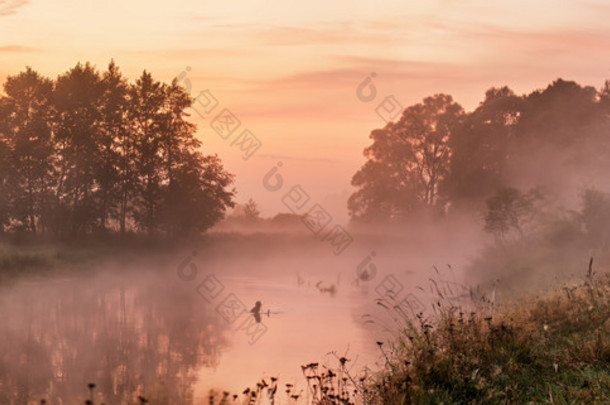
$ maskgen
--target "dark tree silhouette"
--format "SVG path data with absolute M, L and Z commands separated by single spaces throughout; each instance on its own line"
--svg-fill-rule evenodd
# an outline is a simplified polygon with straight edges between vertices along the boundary
M 162 174 L 160 170 L 162 166 L 161 143 L 162 108 L 165 100 L 163 84 L 153 79 L 151 74 L 145 71 L 131 89 L 131 113 L 134 120 L 134 129 L 136 137 L 136 150 L 135 165 L 138 178 L 136 188 L 137 201 L 135 205 L 134 216 L 139 227 L 151 233 L 160 225 L 158 211 L 162 201 Z
M 354 176 L 351 183 L 360 189 L 349 198 L 349 207 L 352 218 L 369 219 L 390 219 L 403 218 L 422 208 L 440 208 L 442 204 L 439 200 L 439 185 L 447 175 L 451 153 L 448 142 L 452 129 L 461 118 L 463 110 L 450 96 L 441 94 L 423 99 L 423 102 L 407 108 L 398 122 L 388 124 L 382 129 L 375 130 L 371 133 L 372 145 L 365 149 L 364 155 L 369 159 Z
M 3 131 L 0 127 L 0 173 L 3 175 L 0 175 L 0 234 L 4 233 L 10 219 L 9 198 L 9 180 L 8 175 L 10 168 L 9 162 L 10 160 L 10 150 L 3 134 Z M 0 115 L 2 115 L 1 111 Z
M 16 222 L 12 225 L 18 229 L 36 232 L 40 222 L 45 223 L 51 201 L 51 191 L 53 187 L 53 161 L 54 149 L 51 137 L 51 115 L 52 111 L 51 98 L 54 84 L 49 80 L 44 78 L 28 67 L 24 73 L 8 77 L 4 87 L 7 96 L 2 101 L 1 115 L 4 126 L 4 147 L 9 149 L 5 163 L 8 201 L 12 219 Z
M 103 90 L 100 76 L 93 66 L 88 64 L 79 64 L 58 78 L 55 91 L 54 103 L 57 111 L 55 139 L 59 145 L 60 177 L 57 192 L 59 199 L 59 214 L 57 224 L 61 234 L 84 235 L 95 229 L 100 217 L 100 176 L 105 165 L 103 158 L 103 135 L 100 108 Z
M 102 75 L 90 64 L 79 64 L 53 81 L 42 77 L 30 68 L 16 76 L 9 76 L 4 86 L 5 94 L 0 99 L 0 229 L 34 233 L 52 233 L 60 237 L 71 237 L 116 230 L 122 233 L 139 229 L 152 234 L 162 230 L 172 237 L 179 233 L 204 231 L 224 216 L 225 208 L 233 206 L 234 191 L 228 189 L 233 182 L 233 176 L 226 172 L 217 156 L 206 156 L 201 153 L 201 143 L 195 137 L 196 126 L 189 122 L 187 111 L 194 101 L 175 80 L 169 84 L 158 82 L 146 70 L 134 84 L 129 84 L 112 60 Z
M 514 94 L 509 88 L 491 88 L 486 93 L 485 100 L 472 112 L 466 115 L 461 123 L 455 127 L 449 142 L 452 153 L 449 173 L 442 185 L 442 193 L 446 199 L 459 206 L 463 205 L 471 208 L 477 201 L 482 202 L 500 187 L 507 182 L 506 176 L 507 166 L 510 156 L 509 150 L 511 141 L 516 132 L 515 128 L 523 103 L 522 99 Z
M 121 233 L 125 233 L 126 225 L 127 203 L 129 199 L 129 191 L 128 186 L 134 183 L 129 181 L 132 178 L 126 158 L 129 154 L 132 136 L 128 114 L 129 106 L 127 97 L 128 83 L 112 60 L 103 76 L 101 83 L 102 90 L 100 111 L 101 119 L 101 151 L 102 161 L 98 171 L 99 185 L 100 213 L 99 224 L 100 229 L 105 230 L 110 218 L 118 218 Z
M 420 211 L 422 207 L 445 208 L 450 212 L 484 210 L 486 202 L 503 189 L 530 189 L 540 186 L 560 194 L 569 182 L 589 183 L 605 175 L 610 165 L 610 81 L 599 92 L 588 86 L 581 86 L 574 82 L 558 79 L 547 87 L 523 96 L 517 96 L 508 87 L 492 88 L 486 92 L 485 99 L 475 110 L 466 114 L 447 96 L 441 95 L 425 99 L 423 103 L 407 108 L 399 121 L 372 132 L 373 145 L 365 149 L 366 163 L 353 177 L 352 183 L 358 189 L 350 198 L 348 205 L 353 219 L 399 219 Z

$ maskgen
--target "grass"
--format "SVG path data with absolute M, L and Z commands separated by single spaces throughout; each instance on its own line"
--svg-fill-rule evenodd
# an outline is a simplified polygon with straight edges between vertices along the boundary
M 14 280 L 24 276 L 42 276 L 47 277 L 62 274 L 74 275 L 87 273 L 104 263 L 110 263 L 115 267 L 119 264 L 126 263 L 143 262 L 148 258 L 168 257 L 177 248 L 174 244 L 164 240 L 127 235 L 110 237 L 104 239 L 86 238 L 77 241 L 61 242 L 49 242 L 42 239 L 35 239 L 19 241 L 9 240 L 0 240 L 0 283 L 10 280 Z
M 610 278 L 596 279 L 590 266 L 585 283 L 550 293 L 544 297 L 510 305 L 503 310 L 487 313 L 475 310 L 466 314 L 457 308 L 439 305 L 439 316 L 435 321 L 424 319 L 420 313 L 407 325 L 399 339 L 390 350 L 384 352 L 388 360 L 384 369 L 369 382 L 369 388 L 374 394 L 367 402 L 378 404 L 492 404 L 500 403 L 539 404 L 610 404 Z
M 135 253 L 110 247 L 98 246 L 73 246 L 56 244 L 21 245 L 7 244 L 0 244 L 0 285 L 7 282 L 12 282 L 23 277 L 52 277 L 64 274 L 73 275 L 90 273 L 96 265 L 107 261 L 135 257 Z
M 51 258 L 48 254 L 35 252 L 26 252 L 15 250 L 0 250 L 0 268 L 8 270 L 24 269 L 36 267 L 43 267 L 51 265 Z

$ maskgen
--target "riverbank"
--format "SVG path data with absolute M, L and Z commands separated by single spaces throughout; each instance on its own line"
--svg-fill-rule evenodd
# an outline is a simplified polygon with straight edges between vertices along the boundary
M 610 277 L 606 275 L 597 277 L 590 267 L 584 282 L 548 292 L 541 297 L 512 303 L 497 311 L 482 310 L 465 313 L 455 308 L 439 305 L 440 316 L 437 322 L 415 317 L 391 348 L 380 347 L 388 359 L 385 369 L 377 375 L 369 387 L 373 402 L 387 404 L 429 404 L 536 403 L 559 404 L 586 403 L 596 404 L 610 403 Z

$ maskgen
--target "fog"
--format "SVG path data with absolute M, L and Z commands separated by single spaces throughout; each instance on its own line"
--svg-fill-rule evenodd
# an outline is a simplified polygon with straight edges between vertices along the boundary
M 181 404 L 206 401 L 209 389 L 224 389 L 236 394 L 262 378 L 279 376 L 299 389 L 304 389 L 300 365 L 318 361 L 333 365 L 337 361 L 332 353 L 349 358 L 355 374 L 367 366 L 373 368 L 381 357 L 375 341 L 391 339 L 405 321 L 390 307 L 410 296 L 425 304 L 426 308 L 412 307 L 432 314 L 429 278 L 460 284 L 464 282 L 463 269 L 472 250 L 472 235 L 447 232 L 416 231 L 391 238 L 355 233 L 353 245 L 339 256 L 305 231 L 278 235 L 253 234 L 241 236 L 233 234 L 213 234 L 205 245 L 122 260 L 109 258 L 67 275 L 23 277 L 2 286 L 0 309 L 3 331 L 0 338 L 0 390 L 2 403 L 36 403 L 42 397 L 54 403 L 79 404 L 89 397 L 88 383 L 95 383 L 95 400 L 108 403 L 135 403 L 139 394 L 154 402 Z M 250 314 L 243 314 L 236 320 L 223 318 L 218 308 L 232 294 L 250 310 L 256 301 L 262 301 L 262 323 L 249 324 Z
M 372 385 L 375 373 L 387 367 L 398 340 L 416 324 L 427 338 L 441 310 L 483 314 L 491 331 L 491 315 L 545 291 L 569 288 L 587 275 L 607 272 L 610 259 L 610 81 L 599 88 L 560 78 L 520 96 L 508 87 L 489 87 L 476 108 L 468 112 L 451 95 L 436 92 L 405 108 L 393 95 L 377 105 L 378 126 L 361 128 L 370 137 L 362 147 L 364 160 L 350 180 L 325 197 L 300 184 L 325 183 L 324 171 L 311 160 L 285 159 L 295 165 L 289 171 L 275 153 L 258 153 L 264 144 L 250 129 L 239 128 L 242 122 L 207 89 L 207 105 L 191 96 L 192 83 L 183 76 L 164 83 L 145 70 L 138 78 L 126 77 L 113 59 L 103 71 L 91 62 L 79 63 L 52 80 L 31 68 L 7 77 L 0 106 L 0 404 L 190 404 L 265 403 L 261 396 L 241 398 L 242 392 L 264 392 L 260 381 L 282 381 L 281 403 L 315 403 L 303 365 L 319 363 L 324 371 L 337 366 Z M 191 116 L 213 113 L 210 129 L 258 169 L 268 163 L 269 169 L 244 189 L 258 187 L 264 197 L 257 201 L 237 189 L 232 167 L 204 142 Z M 378 97 L 373 72 L 349 92 L 363 104 Z M 279 205 L 283 208 L 269 216 L 261 216 L 262 207 Z M 285 146 L 297 149 L 294 136 L 288 132 Z M 338 150 L 346 133 L 330 141 Z

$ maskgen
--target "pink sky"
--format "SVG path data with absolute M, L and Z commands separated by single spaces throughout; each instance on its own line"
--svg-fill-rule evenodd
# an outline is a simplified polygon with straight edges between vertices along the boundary
M 237 148 L 219 137 L 209 126 L 209 121 L 193 116 L 199 127 L 198 133 L 208 153 L 217 153 L 236 176 L 239 203 L 251 197 L 258 201 L 265 216 L 286 210 L 281 203 L 282 193 L 271 193 L 262 186 L 262 176 L 280 160 L 286 186 L 299 184 L 338 220 L 346 218 L 345 198 L 351 192 L 350 178 L 363 162 L 362 151 L 369 143 L 370 130 L 385 125 L 374 109 L 386 96 L 393 95 L 405 107 L 438 92 L 449 93 L 468 110 L 474 109 L 490 86 L 508 85 L 520 94 L 545 86 L 558 77 L 598 87 L 610 76 L 610 4 L 601 0 L 563 1 L 416 0 L 404 1 L 322 1 L 292 2 L 275 0 L 261 1 L 179 1 L 167 2 L 103 0 L 83 1 L 0 0 L 0 80 L 29 66 L 53 78 L 79 62 L 90 61 L 103 70 L 112 57 L 131 80 L 147 68 L 160 80 L 168 81 L 190 67 L 187 78 L 191 82 L 193 97 L 206 88 L 227 108 L 262 142 L 262 147 L 246 161 Z M 368 104 L 356 98 L 356 87 L 373 72 L 378 95 Z

